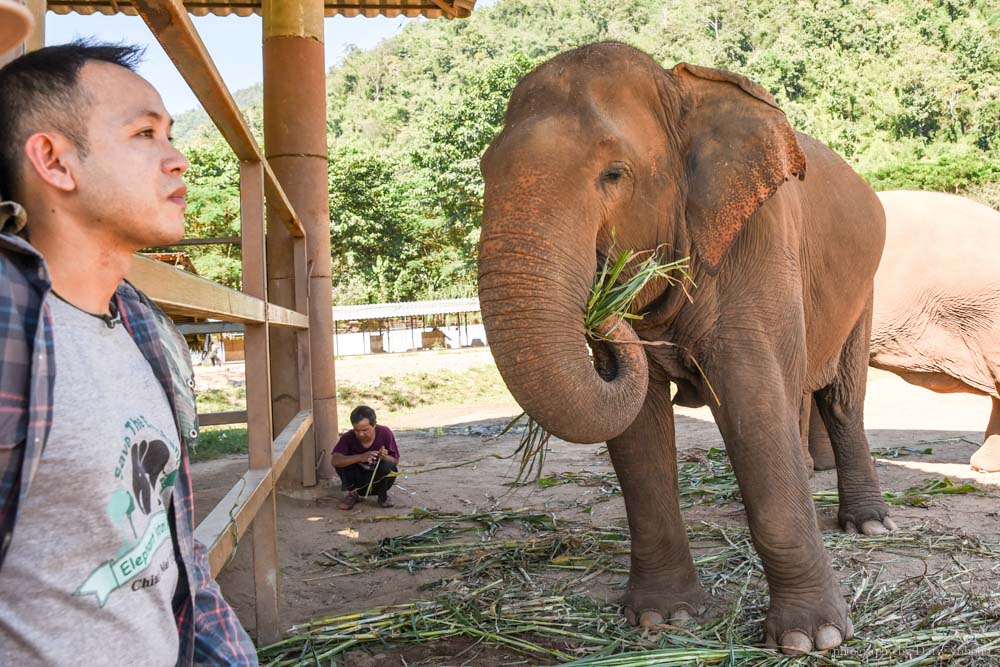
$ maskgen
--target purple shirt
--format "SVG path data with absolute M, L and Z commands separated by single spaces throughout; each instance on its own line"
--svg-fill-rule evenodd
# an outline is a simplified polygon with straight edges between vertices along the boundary
M 382 425 L 375 425 L 375 438 L 370 447 L 365 447 L 358 439 L 353 429 L 345 432 L 341 437 L 331 453 L 347 456 L 352 456 L 371 451 L 376 451 L 384 447 L 390 456 L 398 460 L 400 456 L 397 444 L 393 433 L 389 427 Z

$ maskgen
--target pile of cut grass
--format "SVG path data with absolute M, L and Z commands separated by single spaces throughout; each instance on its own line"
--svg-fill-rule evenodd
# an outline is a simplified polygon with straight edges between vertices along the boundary
M 466 515 L 417 512 L 414 517 L 445 519 L 426 531 L 382 541 L 370 549 L 329 559 L 329 567 L 346 569 L 345 575 L 383 567 L 458 569 L 461 573 L 438 582 L 440 593 L 428 599 L 321 619 L 292 628 L 289 638 L 260 650 L 261 664 L 281 666 L 326 664 L 347 650 L 370 645 L 384 648 L 461 637 L 522 653 L 532 664 L 631 667 L 642 665 L 805 665 L 810 658 L 791 658 L 759 646 L 760 624 L 768 604 L 762 569 L 746 528 L 704 523 L 691 526 L 689 532 L 702 584 L 717 599 L 727 601 L 726 608 L 698 626 L 651 633 L 626 625 L 619 606 L 577 594 L 590 579 L 610 573 L 620 581 L 629 544 L 626 528 L 596 528 L 554 521 L 548 515 L 510 510 Z M 848 666 L 930 665 L 966 655 L 968 665 L 1000 648 L 1000 594 L 976 579 L 990 573 L 1000 558 L 1000 545 L 926 526 L 879 536 L 827 533 L 823 539 L 850 597 L 857 636 L 822 658 L 822 664 Z M 930 563 L 938 570 L 898 581 L 889 580 L 875 554 Z M 528 533 L 517 537 L 496 537 L 492 531 L 500 524 L 523 527 Z
M 678 488 L 682 509 L 701 504 L 716 504 L 741 501 L 739 489 L 725 450 L 716 448 L 706 450 L 694 449 L 689 451 L 680 462 L 678 470 Z M 933 496 L 977 493 L 981 490 L 971 484 L 956 484 L 947 478 L 931 480 L 924 485 L 908 488 L 901 491 L 885 491 L 882 498 L 891 505 L 927 506 Z M 544 488 L 564 484 L 574 484 L 585 487 L 599 487 L 603 494 L 593 502 L 601 502 L 621 493 L 621 487 L 614 472 L 575 471 L 552 474 L 537 479 L 535 483 Z M 879 458 L 895 458 L 909 454 L 929 455 L 933 450 L 899 447 L 886 450 L 873 450 L 872 455 Z M 836 507 L 839 502 L 838 491 L 817 491 L 812 496 L 818 508 Z

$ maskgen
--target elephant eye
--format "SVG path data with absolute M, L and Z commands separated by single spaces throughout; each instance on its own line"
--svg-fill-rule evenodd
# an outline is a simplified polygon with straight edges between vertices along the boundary
M 601 173 L 600 180 L 603 183 L 609 183 L 613 184 L 618 182 L 625 176 L 626 170 L 625 165 L 613 165 L 608 167 Z

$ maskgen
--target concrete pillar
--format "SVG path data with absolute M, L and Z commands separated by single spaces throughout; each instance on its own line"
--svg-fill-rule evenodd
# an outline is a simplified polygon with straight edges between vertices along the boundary
M 324 0 L 263 0 L 264 127 L 266 156 L 305 228 L 307 244 L 312 400 L 316 444 L 323 451 L 321 477 L 334 477 L 328 454 L 338 436 L 332 330 L 332 293 L 329 230 L 328 162 L 326 136 L 326 98 L 323 35 Z M 279 432 L 299 410 L 300 390 L 297 375 L 297 356 L 294 332 L 272 327 L 270 341 L 274 431 Z M 283 225 L 270 222 L 267 237 L 269 300 L 283 306 L 295 308 L 293 241 Z M 316 462 L 301 460 L 290 463 L 285 476 L 290 484 L 304 481 L 301 471 Z

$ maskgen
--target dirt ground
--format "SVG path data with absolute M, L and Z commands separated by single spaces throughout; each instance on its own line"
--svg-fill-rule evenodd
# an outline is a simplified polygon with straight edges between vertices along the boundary
M 339 487 L 328 483 L 315 489 L 284 492 L 278 498 L 282 620 L 287 626 L 319 617 L 427 598 L 417 587 L 450 575 L 443 569 L 383 569 L 353 573 L 329 568 L 325 554 L 358 551 L 384 537 L 415 533 L 434 521 L 371 520 L 377 516 L 409 514 L 414 508 L 466 513 L 503 507 L 531 509 L 595 526 L 622 525 L 625 514 L 621 495 L 609 495 L 601 488 L 567 484 L 546 488 L 509 486 L 517 470 L 511 461 L 488 458 L 470 466 L 449 467 L 491 454 L 508 454 L 516 447 L 517 436 L 491 437 L 519 410 L 510 402 L 497 405 L 452 406 L 411 412 L 380 420 L 395 430 L 402 454 L 401 471 L 392 495 L 396 507 L 384 511 L 369 500 L 346 512 L 338 509 Z M 893 507 L 892 515 L 903 529 L 936 524 L 984 539 L 1000 540 L 1000 474 L 973 473 L 967 462 L 979 443 L 989 415 L 989 399 L 958 394 L 940 395 L 909 385 L 888 373 L 872 370 L 869 375 L 866 421 L 871 448 L 931 448 L 934 453 L 877 460 L 883 491 L 900 491 L 946 476 L 956 483 L 971 482 L 984 491 L 980 494 L 934 496 L 927 507 Z M 487 349 L 454 353 L 423 353 L 350 358 L 337 361 L 338 378 L 394 374 L 444 367 L 454 370 L 492 362 Z M 197 464 L 193 472 L 199 521 L 247 469 L 245 458 L 237 457 Z M 469 642 L 437 642 L 420 647 L 386 648 L 373 657 L 358 652 L 340 665 L 412 665 L 437 655 L 435 664 L 460 664 L 466 660 L 447 661 L 469 647 Z M 553 440 L 545 465 L 546 473 L 612 471 L 603 446 L 583 446 Z M 220 577 L 221 586 L 251 632 L 254 625 L 249 546 L 246 539 L 234 560 Z M 708 409 L 677 409 L 676 425 L 679 453 L 724 446 Z M 737 526 L 746 525 L 739 505 L 696 505 L 683 511 L 690 526 L 702 520 Z M 598 600 L 617 601 L 621 596 L 625 575 L 608 574 L 592 578 L 585 593 Z M 239 381 L 242 367 L 232 364 L 222 369 L 200 369 L 199 383 Z M 905 577 L 916 566 L 904 557 L 886 561 L 887 576 Z M 810 483 L 814 491 L 837 489 L 834 471 L 817 473 Z M 835 508 L 818 511 L 823 532 L 837 531 Z M 498 649 L 468 664 L 506 664 L 507 655 Z M 440 466 L 445 469 L 417 474 L 413 472 Z M 996 591 L 995 578 L 982 583 Z

